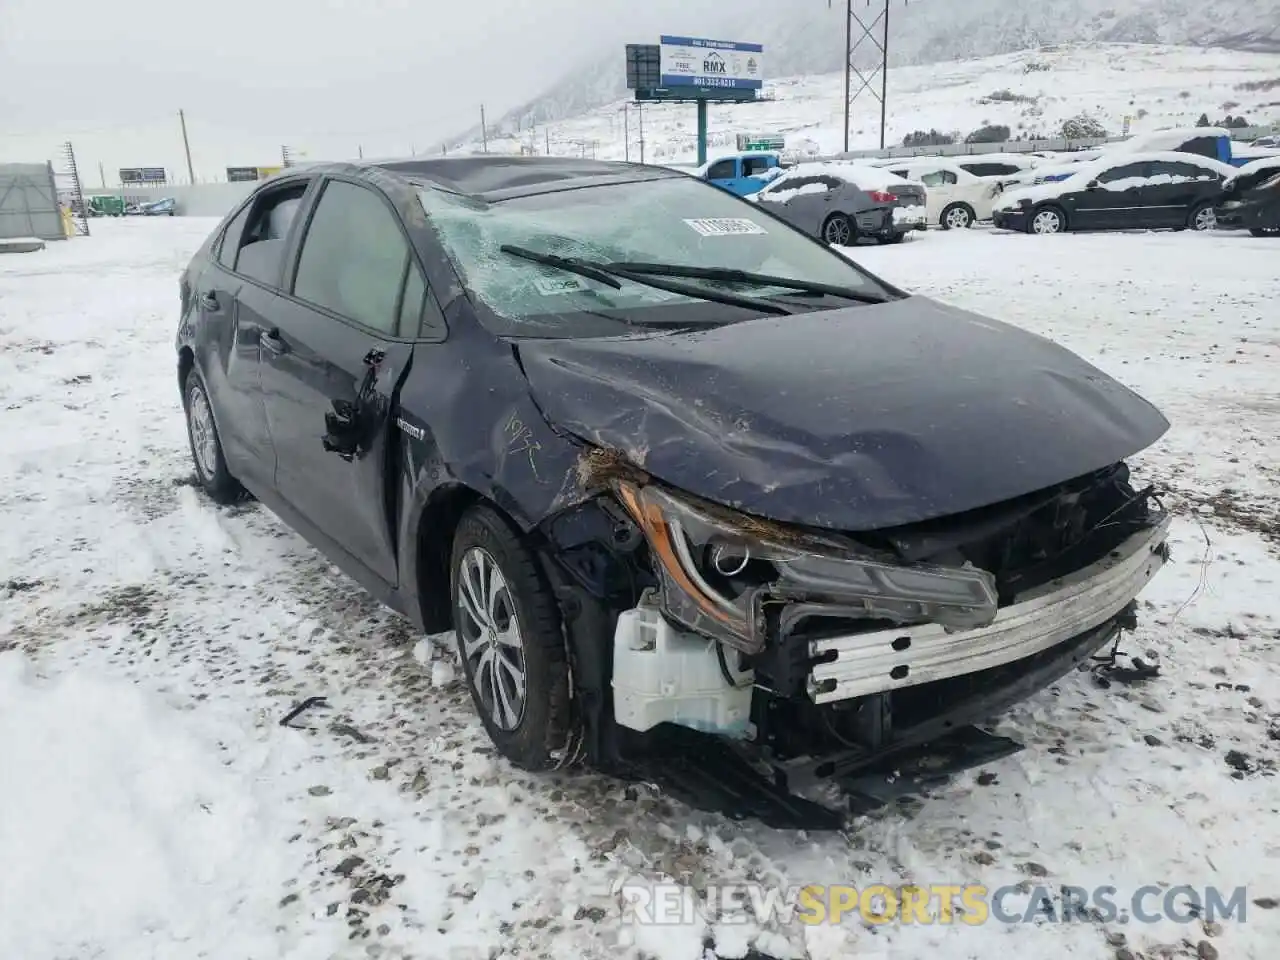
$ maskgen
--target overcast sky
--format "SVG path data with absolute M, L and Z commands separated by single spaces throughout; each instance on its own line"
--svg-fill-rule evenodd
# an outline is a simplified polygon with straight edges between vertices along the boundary
M 727 7 L 717 0 L 533 0 L 220 0 L 198 6 L 155 0 L 0 0 L 0 159 L 44 160 L 64 139 L 74 141 L 88 184 L 97 187 L 96 164 L 103 161 L 111 181 L 118 166 L 185 167 L 177 110 L 185 110 L 198 178 L 218 175 L 227 164 L 276 164 L 282 144 L 351 157 L 361 145 L 369 157 L 429 149 L 478 121 L 481 102 L 493 116 L 536 95 L 577 66 L 616 49 L 621 73 L 624 42 L 656 42 L 659 32 L 703 34 L 725 21 Z

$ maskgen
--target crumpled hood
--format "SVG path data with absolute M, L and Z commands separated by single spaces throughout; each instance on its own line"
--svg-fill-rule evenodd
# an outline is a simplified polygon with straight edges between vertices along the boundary
M 1069 351 L 1028 331 L 918 297 L 883 304 L 754 320 L 706 331 L 629 338 L 520 340 L 517 348 L 535 399 L 551 423 L 593 443 L 622 451 L 652 475 L 690 493 L 763 517 L 853 532 L 918 522 L 997 503 L 1106 467 L 1153 444 L 1169 426 L 1156 407 Z

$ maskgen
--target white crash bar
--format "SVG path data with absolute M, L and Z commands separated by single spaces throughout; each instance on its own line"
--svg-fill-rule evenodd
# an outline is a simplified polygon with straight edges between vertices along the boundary
M 1026 658 L 1094 628 L 1117 615 L 1165 563 L 1165 552 L 1162 548 L 1171 520 L 1166 516 L 1159 525 L 1132 536 L 1102 560 L 1026 593 L 1018 602 L 1000 610 L 992 623 L 985 627 L 950 633 L 937 624 L 924 624 L 810 641 L 810 656 L 818 658 L 834 650 L 836 658 L 813 667 L 808 684 L 809 696 L 816 704 L 848 699 L 971 673 Z

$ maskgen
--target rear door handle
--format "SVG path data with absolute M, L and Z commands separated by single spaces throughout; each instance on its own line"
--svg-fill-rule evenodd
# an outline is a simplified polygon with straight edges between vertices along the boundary
M 265 331 L 261 334 L 260 341 L 263 347 L 272 353 L 278 355 L 287 352 L 287 346 L 281 337 L 278 328 L 274 328 Z
M 217 295 L 212 292 L 206 292 L 200 295 L 199 301 L 202 308 L 211 311 L 217 311 L 221 308 Z

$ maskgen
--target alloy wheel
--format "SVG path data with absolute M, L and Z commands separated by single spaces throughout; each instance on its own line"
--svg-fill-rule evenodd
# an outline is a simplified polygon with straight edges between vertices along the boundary
M 197 384 L 192 387 L 188 395 L 188 422 L 196 464 L 205 480 L 213 478 L 217 471 L 217 445 L 216 432 L 209 402 L 204 390 Z
M 956 229 L 965 229 L 969 227 L 971 218 L 967 210 L 962 207 L 954 207 L 947 212 L 946 219 L 946 223 L 949 228 Z
M 848 246 L 851 238 L 851 229 L 848 219 L 842 216 L 834 216 L 828 220 L 824 227 L 823 235 L 825 240 L 828 244 L 840 246 Z
M 1032 222 L 1033 231 L 1038 234 L 1055 234 L 1061 232 L 1062 226 L 1061 216 L 1054 210 L 1042 210 L 1035 215 Z
M 1216 225 L 1216 214 L 1213 208 L 1206 206 L 1197 211 L 1193 220 L 1192 227 L 1198 231 L 1202 231 L 1215 229 Z
M 473 547 L 463 554 L 458 575 L 458 602 L 461 647 L 473 685 L 484 709 L 497 727 L 505 731 L 515 730 L 523 718 L 527 697 L 527 679 L 523 638 L 507 580 L 492 555 L 481 547 Z

